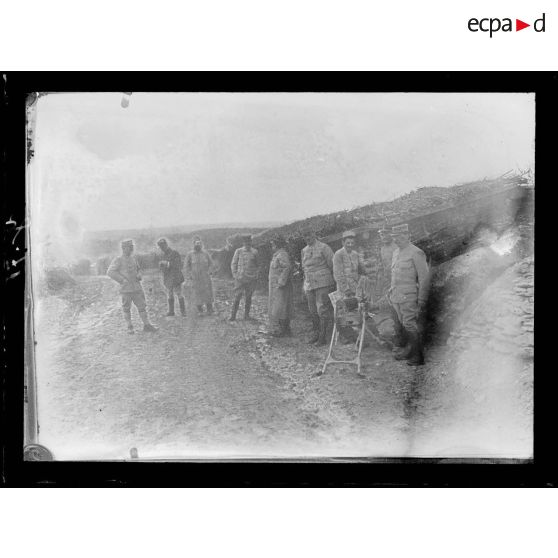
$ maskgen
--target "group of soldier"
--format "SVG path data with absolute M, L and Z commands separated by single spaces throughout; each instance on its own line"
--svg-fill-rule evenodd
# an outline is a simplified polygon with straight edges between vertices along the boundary
M 389 309 L 395 328 L 394 357 L 411 365 L 423 365 L 422 320 L 428 295 L 428 266 L 424 252 L 410 242 L 408 226 L 404 224 L 379 231 L 382 243 L 380 250 L 383 271 L 382 284 L 382 296 L 378 301 L 373 300 L 362 254 L 355 250 L 356 236 L 355 231 L 345 231 L 342 236 L 343 247 L 335 252 L 325 243 L 320 241 L 311 229 L 304 229 L 303 237 L 306 244 L 301 253 L 301 263 L 304 279 L 303 286 L 312 323 L 312 330 L 308 342 L 319 346 L 327 344 L 327 338 L 334 315 L 330 294 L 336 292 L 341 300 L 356 300 L 362 312 L 369 312 L 382 306 Z M 286 248 L 284 237 L 276 236 L 271 240 L 272 254 L 268 277 L 268 318 L 270 335 L 278 337 L 291 336 L 290 323 L 293 317 L 293 280 L 294 264 Z M 114 259 L 106 274 L 121 285 L 122 306 L 129 333 L 134 333 L 130 310 L 134 302 L 144 325 L 144 331 L 152 332 L 157 330 L 148 320 L 139 266 L 133 254 L 133 240 L 124 240 L 122 244 L 122 255 Z M 234 296 L 229 321 L 236 321 L 240 303 L 244 297 L 244 319 L 249 321 L 253 294 L 257 285 L 261 266 L 258 250 L 253 247 L 251 235 L 244 235 L 242 246 L 235 251 L 231 263 L 231 269 L 234 280 Z M 194 303 L 200 316 L 213 313 L 212 258 L 204 248 L 200 236 L 195 236 L 193 248 L 186 256 L 184 268 L 192 286 Z M 160 266 L 164 285 L 168 294 L 168 316 L 175 316 L 175 295 L 178 299 L 181 315 L 187 315 L 183 287 L 185 281 L 180 254 L 171 248 L 165 239 L 160 239 L 157 244 L 161 252 Z M 347 343 L 354 341 L 355 332 L 350 328 L 340 327 L 340 336 Z

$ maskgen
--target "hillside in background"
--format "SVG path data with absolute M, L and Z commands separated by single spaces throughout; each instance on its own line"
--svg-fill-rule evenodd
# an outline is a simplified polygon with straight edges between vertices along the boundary
M 83 246 L 83 254 L 90 258 L 98 258 L 117 254 L 120 250 L 119 245 L 120 241 L 125 238 L 134 238 L 137 253 L 146 253 L 157 252 L 156 241 L 162 237 L 167 238 L 171 246 L 183 255 L 192 249 L 192 240 L 195 235 L 201 236 L 207 249 L 216 249 L 226 245 L 228 238 L 233 235 L 261 233 L 269 227 L 270 223 L 255 223 L 253 224 L 232 224 L 210 225 L 204 226 L 200 225 L 128 230 L 96 231 L 89 232 L 84 235 Z

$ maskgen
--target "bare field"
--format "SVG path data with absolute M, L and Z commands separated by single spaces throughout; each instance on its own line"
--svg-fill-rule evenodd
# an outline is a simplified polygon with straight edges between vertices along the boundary
M 393 360 L 389 350 L 374 343 L 363 352 L 364 378 L 345 365 L 332 366 L 322 377 L 315 377 L 325 358 L 327 348 L 307 346 L 304 339 L 310 321 L 299 307 L 291 338 L 273 339 L 265 335 L 266 297 L 257 293 L 254 298 L 254 322 L 228 322 L 231 282 L 215 280 L 216 315 L 199 317 L 189 308 L 188 317 L 165 317 L 167 299 L 156 273 L 145 275 L 144 284 L 150 314 L 159 331 L 153 334 L 141 332 L 138 314 L 132 312 L 139 329 L 134 336 L 127 335 L 121 313 L 117 285 L 105 277 L 79 278 L 76 286 L 39 300 L 36 315 L 40 442 L 50 448 L 56 459 L 129 459 L 131 448 L 138 448 L 139 458 L 254 457 L 372 456 L 499 457 L 529 457 L 531 450 L 529 412 L 529 371 L 525 385 L 519 385 L 517 372 L 512 366 L 497 385 L 481 385 L 478 377 L 469 376 L 469 384 L 458 374 L 464 365 L 446 345 L 429 349 L 427 366 L 416 368 Z M 499 400 L 501 404 L 490 407 L 486 402 Z M 485 395 L 479 399 L 480 387 Z

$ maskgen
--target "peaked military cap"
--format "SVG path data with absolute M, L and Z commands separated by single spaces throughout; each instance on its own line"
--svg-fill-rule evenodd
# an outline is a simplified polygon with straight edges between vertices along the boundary
M 356 238 L 356 234 L 354 231 L 350 230 L 346 231 L 342 234 L 342 238 L 343 240 L 349 238 Z
M 404 234 L 408 234 L 409 232 L 408 224 L 399 224 L 401 225 L 396 225 L 392 227 L 392 231 L 391 234 L 394 235 Z
M 121 246 L 133 246 L 134 244 L 133 239 L 125 239 L 121 241 Z

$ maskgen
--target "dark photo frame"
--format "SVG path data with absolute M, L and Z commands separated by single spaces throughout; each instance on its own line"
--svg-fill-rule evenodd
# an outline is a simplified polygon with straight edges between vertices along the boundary
M 383 486 L 387 487 L 410 486 L 553 486 L 556 480 L 555 452 L 551 426 L 554 422 L 552 411 L 556 380 L 551 371 L 552 360 L 544 357 L 551 330 L 542 325 L 542 304 L 546 302 L 545 285 L 545 258 L 541 258 L 536 281 L 538 306 L 535 301 L 536 345 L 534 396 L 534 454 L 532 459 L 391 458 L 247 459 L 188 460 L 164 461 L 138 459 L 132 450 L 129 459 L 121 461 L 54 461 L 47 447 L 41 445 L 33 399 L 36 395 L 28 368 L 33 366 L 33 347 L 25 343 L 25 331 L 30 332 L 31 318 L 23 303 L 29 279 L 25 272 L 23 255 L 31 248 L 26 241 L 26 158 L 33 146 L 26 134 L 26 108 L 43 92 L 172 91 L 240 92 L 535 92 L 536 112 L 535 168 L 539 191 L 539 209 L 536 222 L 540 254 L 549 237 L 542 232 L 547 223 L 545 213 L 551 206 L 546 200 L 551 181 L 557 119 L 558 74 L 553 72 L 435 72 L 307 73 L 25 73 L 9 72 L 4 77 L 1 104 L 3 170 L 3 304 L 2 433 L 2 479 L 7 486 L 210 486 L 220 487 L 301 486 Z M 28 364 L 26 377 L 24 361 Z

